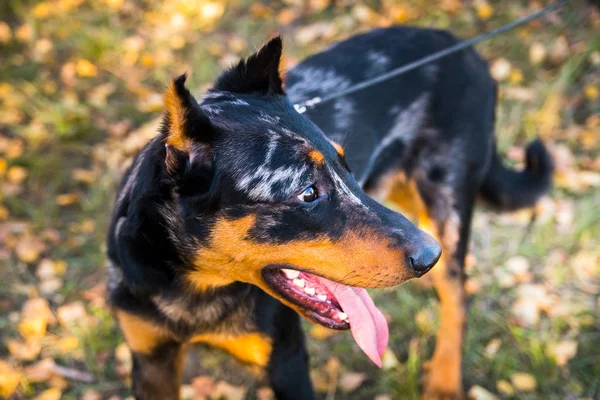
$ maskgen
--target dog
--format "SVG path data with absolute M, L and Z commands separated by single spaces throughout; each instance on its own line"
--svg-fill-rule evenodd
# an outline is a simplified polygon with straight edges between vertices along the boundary
M 124 176 L 118 192 L 108 236 L 109 282 L 110 301 L 133 356 L 132 387 L 137 399 L 178 399 L 185 346 L 197 342 L 221 348 L 243 361 L 263 369 L 278 399 L 314 399 L 299 315 L 333 329 L 350 329 L 359 347 L 379 366 L 388 338 L 387 322 L 363 288 L 392 287 L 431 271 L 441 304 L 440 328 L 424 391 L 424 398 L 459 398 L 461 394 L 461 347 L 466 315 L 463 269 L 474 203 L 478 194 L 500 210 L 531 206 L 549 187 L 553 163 L 541 142 L 535 140 L 527 149 L 526 167 L 521 173 L 505 168 L 495 151 L 494 122 L 496 87 L 486 64 L 474 50 L 465 50 L 390 80 L 299 114 L 292 104 L 337 92 L 458 42 L 448 32 L 408 27 L 392 27 L 357 35 L 303 61 L 286 75 L 285 87 L 280 69 L 282 40 L 275 37 L 254 54 L 220 75 L 198 103 L 185 86 L 186 75 L 176 78 L 165 92 L 165 115 L 160 133 L 139 152 Z M 402 215 L 380 205 L 386 200 L 403 209 Z

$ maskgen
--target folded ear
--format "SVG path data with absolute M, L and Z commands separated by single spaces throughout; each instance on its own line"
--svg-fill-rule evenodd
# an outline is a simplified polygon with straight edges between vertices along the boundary
M 237 93 L 284 94 L 283 83 L 280 72 L 282 51 L 282 41 L 281 37 L 277 36 L 265 44 L 255 53 L 245 60 L 242 60 L 235 66 L 221 74 L 214 85 L 214 89 L 221 91 L 227 91 Z
M 174 80 L 169 86 L 164 95 L 164 100 L 166 111 L 163 126 L 167 151 L 166 161 L 170 171 L 174 171 L 183 159 L 187 159 L 195 143 L 199 145 L 210 143 L 214 137 L 214 130 L 209 119 L 199 106 L 196 100 L 185 86 L 187 75 L 183 74 Z

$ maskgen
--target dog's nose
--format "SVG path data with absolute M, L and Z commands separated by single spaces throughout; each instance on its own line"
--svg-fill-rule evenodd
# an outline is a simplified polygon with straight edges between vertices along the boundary
M 442 250 L 440 245 L 435 241 L 431 242 L 421 246 L 416 250 L 409 255 L 409 260 L 413 270 L 420 276 L 427 272 L 436 264 L 439 259 L 441 255 Z

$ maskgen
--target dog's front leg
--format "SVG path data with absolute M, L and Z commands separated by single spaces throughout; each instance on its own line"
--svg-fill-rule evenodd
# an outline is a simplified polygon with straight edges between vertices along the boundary
M 315 396 L 309 374 L 308 355 L 305 346 L 305 338 L 300 326 L 300 319 L 297 313 L 287 307 L 280 305 L 281 309 L 277 318 L 275 318 L 276 323 L 272 350 L 267 371 L 271 386 L 278 400 L 314 400 Z
M 118 320 L 132 353 L 133 362 L 132 377 L 133 394 L 137 400 L 178 400 L 180 396 L 181 377 L 184 360 L 184 349 L 182 344 L 172 339 L 162 330 L 150 322 L 128 313 L 121 311 L 117 311 Z

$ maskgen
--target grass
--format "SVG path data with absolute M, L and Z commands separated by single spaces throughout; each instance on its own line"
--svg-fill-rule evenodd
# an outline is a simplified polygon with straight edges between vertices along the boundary
M 60 387 L 63 399 L 76 399 L 93 389 L 107 399 L 110 395 L 127 396 L 128 384 L 118 366 L 123 362 L 115 351 L 124 340 L 102 299 L 101 283 L 106 280 L 104 237 L 119 175 L 137 148 L 148 139 L 141 126 L 160 115 L 160 95 L 168 80 L 188 69 L 197 94 L 231 61 L 252 51 L 276 31 L 284 36 L 286 59 L 291 64 L 341 38 L 395 21 L 449 29 L 462 37 L 471 37 L 519 17 L 533 8 L 532 2 L 489 2 L 495 14 L 485 21 L 479 3 L 445 1 L 435 7 L 422 0 L 397 2 L 371 1 L 363 3 L 339 1 L 337 6 L 321 8 L 318 1 L 312 1 L 306 10 L 292 2 L 253 2 L 246 0 L 186 3 L 179 0 L 93 0 L 21 1 L 11 0 L 0 4 L 0 166 L 0 190 L 0 243 L 0 358 L 25 375 L 25 369 L 48 355 L 61 365 L 94 373 L 98 381 L 88 385 L 71 383 L 63 387 L 56 381 L 22 382 L 15 398 L 31 398 L 50 387 Z M 497 135 L 500 152 L 509 154 L 540 134 L 552 146 L 566 152 L 573 160 L 559 165 L 556 188 L 538 212 L 537 220 L 529 227 L 529 214 L 498 215 L 482 207 L 477 211 L 471 244 L 472 260 L 468 273 L 476 292 L 471 299 L 463 365 L 466 389 L 478 385 L 502 398 L 529 399 L 600 398 L 600 320 L 599 316 L 600 196 L 597 185 L 586 187 L 574 184 L 583 171 L 596 175 L 600 167 L 599 126 L 593 118 L 600 113 L 600 100 L 592 94 L 600 79 L 600 14 L 575 0 L 556 18 L 534 23 L 476 46 L 493 65 L 498 58 L 505 58 L 523 76 L 511 75 L 502 81 L 497 116 Z M 384 394 L 393 399 L 418 399 L 422 383 L 422 366 L 432 353 L 437 323 L 435 291 L 417 282 L 372 294 L 391 322 L 390 352 L 385 369 L 375 370 L 346 333 L 318 340 L 311 335 L 311 326 L 306 322 L 313 371 L 321 399 L 371 399 Z M 53 323 L 45 334 L 41 353 L 29 361 L 9 350 L 9 340 L 22 340 L 18 325 L 26 299 L 44 296 L 54 311 L 75 301 L 82 301 L 92 324 L 82 329 Z M 213 375 L 216 379 L 251 388 L 263 385 L 234 361 L 215 350 L 199 349 L 190 354 L 186 376 Z M 512 309 L 530 283 L 544 288 L 552 305 L 543 309 L 537 322 L 523 325 Z M 66 261 L 67 268 L 56 290 L 46 291 L 37 269 L 43 258 Z M 498 381 L 510 381 L 520 371 L 531 375 L 537 384 L 534 390 L 516 390 L 512 395 L 498 390 Z M 346 394 L 335 378 L 350 372 L 365 372 L 366 380 L 358 389 Z M 18 255 L 17 247 L 26 237 L 34 237 L 46 247 L 30 261 Z M 564 341 L 577 343 L 577 352 L 559 365 L 551 348 Z M 75 351 L 57 353 L 50 338 L 74 335 L 79 343 Z M 524 256 L 529 264 L 528 275 L 522 280 L 508 267 L 513 256 Z M 540 43 L 549 54 L 542 64 L 528 61 L 532 44 Z M 331 34 L 305 39 L 316 31 L 318 24 L 329 27 Z M 22 168 L 27 177 L 17 180 L 10 172 L 13 167 Z M 560 36 L 569 43 L 566 55 L 557 50 Z M 9 39 L 3 39 L 3 26 L 9 27 Z M 508 163 L 519 164 L 518 157 L 511 156 Z M 250 389 L 245 398 L 256 397 Z

